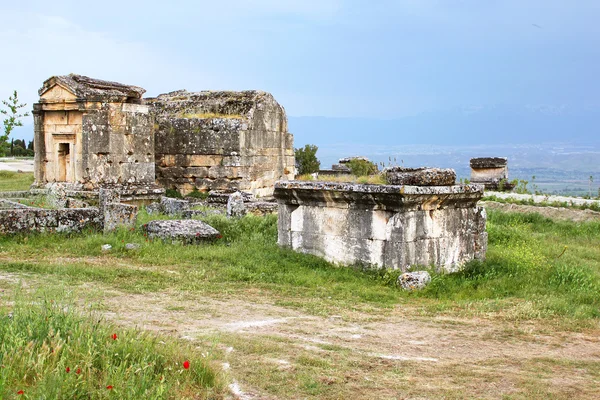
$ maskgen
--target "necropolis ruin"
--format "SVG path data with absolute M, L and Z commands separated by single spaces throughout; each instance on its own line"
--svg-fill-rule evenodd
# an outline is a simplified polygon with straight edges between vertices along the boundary
M 185 194 L 195 190 L 246 191 L 258 196 L 272 195 L 275 180 L 293 179 L 294 173 L 293 137 L 287 130 L 287 118 L 284 110 L 269 93 L 258 91 L 189 93 L 185 91 L 172 92 L 150 99 L 142 99 L 145 89 L 71 74 L 67 76 L 56 76 L 47 80 L 39 91 L 40 101 L 34 105 L 35 143 L 35 185 L 40 187 L 55 182 L 71 183 L 76 187 L 93 190 L 110 184 L 132 189 L 131 193 L 144 192 L 138 188 L 152 188 L 156 183 L 168 189 L 175 189 Z
M 476 205 L 483 194 L 483 185 L 453 185 L 454 171 L 418 169 L 411 181 L 411 185 L 378 185 L 326 182 L 289 181 L 277 183 L 274 194 L 279 204 L 278 243 L 282 246 L 323 257 L 329 261 L 346 265 L 363 264 L 405 270 L 415 265 L 434 266 L 440 271 L 451 272 L 458 270 L 464 263 L 476 259 L 484 260 L 487 247 L 486 214 L 483 208 Z M 426 186 L 416 186 L 421 179 Z M 402 175 L 406 176 L 408 172 L 403 168 Z

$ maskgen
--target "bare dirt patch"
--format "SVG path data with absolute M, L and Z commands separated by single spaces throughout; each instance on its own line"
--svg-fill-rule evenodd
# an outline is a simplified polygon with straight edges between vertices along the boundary
M 201 342 L 217 340 L 222 350 L 220 356 L 230 375 L 237 383 L 236 390 L 249 398 L 303 398 L 313 390 L 314 398 L 386 398 L 418 396 L 419 391 L 426 398 L 449 397 L 474 397 L 495 398 L 503 394 L 525 394 L 530 384 L 536 386 L 543 380 L 542 392 L 561 398 L 575 393 L 582 398 L 592 398 L 600 392 L 593 380 L 600 367 L 600 330 L 581 333 L 566 332 L 554 334 L 541 333 L 531 324 L 505 324 L 488 320 L 461 318 L 415 318 L 413 313 L 398 306 L 382 320 L 369 313 L 353 312 L 338 316 L 319 317 L 271 304 L 264 298 L 262 303 L 238 298 L 216 299 L 171 293 L 144 295 L 130 295 L 112 291 L 104 300 L 107 316 L 117 322 Z M 540 374 L 544 378 L 523 380 L 522 373 L 556 363 L 563 364 L 560 369 Z M 282 385 L 272 387 L 279 379 Z

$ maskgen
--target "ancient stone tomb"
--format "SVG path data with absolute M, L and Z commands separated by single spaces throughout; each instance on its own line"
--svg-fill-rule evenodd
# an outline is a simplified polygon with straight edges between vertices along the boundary
M 39 92 L 40 98 L 39 103 L 34 104 L 35 182 L 39 187 L 52 182 L 82 184 L 85 189 L 96 189 L 105 184 L 135 185 L 140 184 L 154 184 L 154 141 L 148 106 L 142 105 L 143 88 L 98 80 L 72 74 L 67 76 L 56 76 L 46 80 Z
M 46 80 L 39 92 L 40 100 L 34 106 L 35 140 L 35 186 L 42 187 L 49 183 L 61 182 L 75 185 L 75 189 L 95 190 L 106 185 L 117 185 L 123 189 L 123 194 L 136 196 L 154 193 L 154 183 L 186 194 L 194 190 L 246 191 L 257 196 L 272 195 L 275 180 L 293 179 L 295 171 L 293 137 L 287 130 L 287 118 L 284 110 L 269 93 L 258 91 L 231 92 L 227 91 L 190 93 L 184 90 L 161 95 L 155 98 L 142 99 L 143 88 L 71 74 L 66 76 L 56 76 Z
M 282 246 L 323 257 L 330 261 L 347 265 L 359 263 L 404 270 L 414 265 L 435 266 L 441 270 L 449 272 L 457 270 L 466 262 L 475 259 L 484 259 L 487 247 L 486 218 L 485 210 L 475 204 L 483 195 L 483 187 L 479 185 L 417 186 L 395 185 L 370 185 L 328 182 L 289 181 L 276 183 L 274 194 L 279 204 L 278 243 Z
M 293 137 L 287 130 L 287 118 L 284 110 L 269 93 L 258 91 L 233 92 L 225 91 L 216 92 L 208 91 L 193 93 L 185 91 L 177 91 L 146 100 L 155 119 L 156 167 L 156 181 L 166 188 L 176 189 L 185 194 L 196 188 L 204 190 L 246 191 L 257 196 L 272 195 L 275 181 L 293 179 L 294 163 Z
M 470 160 L 471 174 L 470 182 L 477 184 L 483 184 L 486 189 L 495 190 L 501 189 L 504 190 L 511 190 L 515 185 L 508 182 L 508 175 L 507 158 L 501 157 L 483 157 L 481 158 L 473 158 Z

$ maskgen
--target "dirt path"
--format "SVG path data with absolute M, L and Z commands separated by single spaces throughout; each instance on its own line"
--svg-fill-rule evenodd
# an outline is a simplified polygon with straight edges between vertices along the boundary
M 262 293 L 250 293 L 244 298 L 210 298 L 189 293 L 169 292 L 132 295 L 95 284 L 84 284 L 78 290 L 101 302 L 104 315 L 119 325 L 138 328 L 197 343 L 229 377 L 232 397 L 242 399 L 294 399 L 307 398 L 348 399 L 437 398 L 598 398 L 600 394 L 600 328 L 583 332 L 571 332 L 551 329 L 534 321 L 518 323 L 495 319 L 434 317 L 419 316 L 419 309 L 400 306 L 375 312 L 348 310 L 339 315 L 317 316 L 279 305 Z M 3 273 L 0 277 L 0 289 L 21 281 L 24 287 L 33 288 L 43 284 L 37 277 Z
M 323 393 L 326 398 L 396 398 L 401 392 L 403 397 L 471 397 L 496 398 L 501 394 L 519 394 L 530 378 L 528 373 L 547 375 L 543 380 L 546 392 L 560 398 L 576 394 L 578 398 L 594 398 L 600 391 L 593 372 L 581 367 L 589 364 L 600 365 L 600 332 L 576 333 L 543 333 L 531 324 L 514 325 L 479 319 L 435 318 L 414 318 L 414 310 L 408 312 L 399 306 L 384 315 L 356 312 L 326 317 L 319 317 L 267 303 L 252 302 L 239 299 L 217 300 L 207 298 L 185 299 L 176 294 L 140 295 L 123 295 L 115 292 L 107 298 L 108 316 L 117 322 L 173 335 L 187 340 L 206 342 L 216 337 L 223 348 L 222 361 L 232 378 L 240 398 L 304 398 L 293 394 L 295 385 L 303 385 L 291 376 L 306 367 L 322 367 L 322 371 L 314 371 L 324 387 L 339 386 Z M 281 391 L 273 389 L 259 369 L 276 370 L 275 375 L 283 375 L 292 386 Z

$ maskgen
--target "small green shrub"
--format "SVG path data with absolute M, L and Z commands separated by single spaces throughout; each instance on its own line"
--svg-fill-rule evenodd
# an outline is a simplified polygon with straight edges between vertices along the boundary
M 298 175 L 310 174 L 316 172 L 320 169 L 320 161 L 317 159 L 316 154 L 318 147 L 315 145 L 306 144 L 303 148 L 295 148 L 295 158 L 297 173 Z
M 182 197 L 181 193 L 177 190 L 175 189 L 166 189 L 165 194 L 166 197 L 174 198 L 178 198 L 181 199 Z
M 352 174 L 359 177 L 362 176 L 367 176 L 372 175 L 378 172 L 378 168 L 376 164 L 372 162 L 367 160 L 357 159 L 351 159 L 346 165 L 349 167 Z
M 208 197 L 209 193 L 207 192 L 201 192 L 196 188 L 194 188 L 194 190 L 185 196 L 187 197 L 204 200 L 205 199 Z

